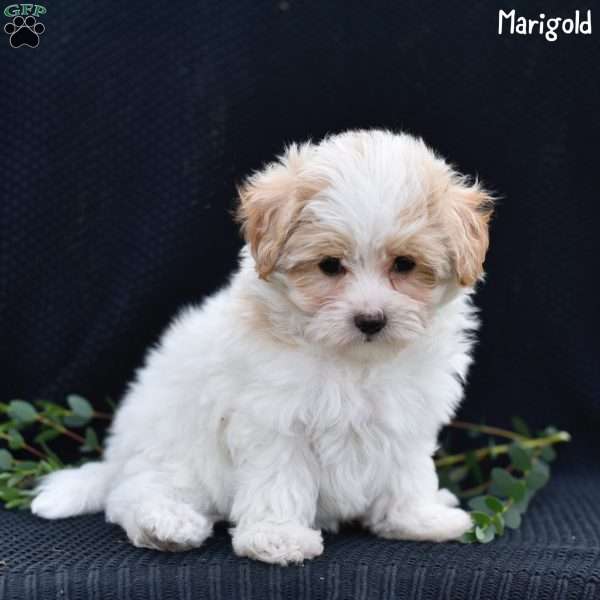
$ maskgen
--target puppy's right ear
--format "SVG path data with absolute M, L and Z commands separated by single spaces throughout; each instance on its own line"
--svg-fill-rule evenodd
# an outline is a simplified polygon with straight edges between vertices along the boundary
M 301 172 L 311 147 L 307 144 L 300 147 L 292 144 L 278 160 L 268 165 L 263 170 L 252 175 L 238 190 L 240 202 L 237 213 L 237 219 L 241 224 L 242 232 L 254 258 L 259 276 L 264 279 L 273 271 L 303 207 L 316 190 L 302 181 Z

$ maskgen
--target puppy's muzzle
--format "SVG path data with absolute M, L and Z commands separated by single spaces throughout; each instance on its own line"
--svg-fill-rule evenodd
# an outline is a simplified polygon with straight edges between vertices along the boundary
M 367 335 L 374 335 L 383 329 L 387 322 L 385 315 L 381 314 L 366 314 L 363 313 L 355 315 L 354 322 L 357 328 L 363 333 Z

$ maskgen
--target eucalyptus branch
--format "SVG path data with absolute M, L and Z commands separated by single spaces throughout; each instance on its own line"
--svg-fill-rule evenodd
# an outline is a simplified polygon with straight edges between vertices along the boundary
M 23 443 L 22 448 L 39 459 L 44 460 L 47 458 L 44 454 L 35 448 L 26 443 Z M 12 440 L 11 436 L 5 433 L 0 432 L 0 439 L 3 439 L 9 442 Z
M 559 431 L 559 432 L 546 436 L 538 438 L 519 438 L 519 444 L 525 448 L 531 449 L 551 446 L 558 443 L 571 441 L 571 437 L 569 433 L 565 431 Z M 476 458 L 479 461 L 489 456 L 496 456 L 508 453 L 511 447 L 508 443 L 484 447 L 473 451 Z M 468 453 L 458 453 L 460 454 L 448 455 L 435 460 L 436 467 L 446 467 L 465 462 L 467 458 Z
M 449 425 L 449 427 L 466 430 L 479 433 L 487 434 L 493 436 L 503 437 L 517 441 L 526 439 L 528 437 L 515 432 L 497 427 L 457 420 L 453 420 Z
M 65 406 L 46 401 L 29 402 L 21 400 L 13 400 L 8 403 L 0 403 L 0 441 L 5 442 L 6 447 L 0 447 L 0 501 L 7 508 L 27 508 L 30 504 L 35 484 L 38 479 L 64 466 L 63 461 L 51 448 L 51 442 L 57 438 L 66 438 L 76 443 L 81 453 L 102 452 L 95 430 L 90 423 L 95 419 L 106 419 L 111 417 L 105 413 L 95 413 L 91 405 L 86 399 L 76 395 L 69 395 Z M 82 434 L 75 432 L 72 428 L 83 428 Z M 23 457 L 19 453 L 28 453 L 33 458 Z
M 444 452 L 435 461 L 441 486 L 447 487 L 461 498 L 469 498 L 468 503 L 473 526 L 460 540 L 466 543 L 487 543 L 504 534 L 506 528 L 516 529 L 520 526 L 523 514 L 527 511 L 530 501 L 539 490 L 546 485 L 550 477 L 550 463 L 557 456 L 552 446 L 572 439 L 568 432 L 549 427 L 537 437 L 531 435 L 527 426 L 520 418 L 514 416 L 513 421 L 516 431 L 461 421 L 452 422 L 450 426 L 470 432 L 490 436 L 488 446 L 455 454 Z M 495 460 L 506 466 L 491 466 L 488 477 L 484 477 L 484 471 Z M 495 444 L 494 437 L 505 437 L 511 443 Z M 461 487 L 461 481 L 471 482 L 470 487 Z
M 490 487 L 493 483 L 491 479 L 489 479 L 477 485 L 460 491 L 459 496 L 467 499 L 485 493 Z M 513 473 L 515 469 L 513 465 L 509 465 L 504 469 L 509 473 Z
M 51 420 L 43 416 L 40 415 L 35 419 L 39 422 L 55 430 L 59 433 L 68 437 L 80 444 L 85 444 L 85 438 L 74 432 L 66 428 L 62 425 Z

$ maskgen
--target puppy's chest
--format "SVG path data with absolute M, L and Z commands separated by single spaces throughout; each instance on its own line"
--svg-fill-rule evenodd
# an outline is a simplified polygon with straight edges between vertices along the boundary
M 342 386 L 323 399 L 321 420 L 313 429 L 310 436 L 311 446 L 319 471 L 319 502 L 321 511 L 339 518 L 353 518 L 363 513 L 378 494 L 391 469 L 392 443 L 393 434 L 382 420 L 376 399 L 372 397 L 372 391 L 356 387 L 349 389 Z
M 381 494 L 384 483 L 391 474 L 392 464 L 388 438 L 377 427 L 365 425 L 358 430 L 350 428 L 345 431 L 323 433 L 320 437 L 313 442 L 313 449 L 319 470 L 319 513 L 329 518 L 347 520 L 359 517 L 366 512 L 374 500 Z

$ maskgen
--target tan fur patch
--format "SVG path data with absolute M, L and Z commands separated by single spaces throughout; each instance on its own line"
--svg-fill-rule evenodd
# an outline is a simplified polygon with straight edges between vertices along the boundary
M 447 209 L 444 213 L 446 226 L 454 256 L 459 283 L 463 286 L 473 286 L 483 273 L 483 265 L 489 244 L 489 236 L 488 227 L 493 211 L 493 199 L 476 184 L 469 186 L 462 184 L 454 184 L 446 193 Z
M 396 257 L 410 257 L 415 263 L 415 268 L 407 274 L 391 274 L 405 279 L 409 276 L 423 286 L 432 287 L 443 277 L 448 268 L 447 250 L 441 242 L 436 231 L 431 228 L 427 229 L 405 240 L 401 239 L 391 241 L 386 247 L 386 254 L 388 258 L 391 271 Z
M 344 286 L 344 277 L 329 277 L 322 273 L 319 267 L 319 262 L 328 256 L 343 259 L 348 256 L 352 248 L 352 241 L 339 232 L 325 227 L 317 222 L 300 220 L 286 244 L 282 264 L 285 269 L 290 280 L 306 301 L 306 309 L 311 311 L 320 308 L 340 294 Z
M 266 278 L 274 269 L 283 247 L 292 232 L 301 210 L 314 194 L 324 187 L 324 182 L 310 181 L 301 177 L 301 169 L 310 151 L 309 145 L 298 147 L 294 145 L 289 148 L 284 156 L 277 162 L 271 163 L 264 170 L 253 175 L 247 181 L 238 191 L 240 200 L 237 217 L 242 226 L 242 233 L 249 244 L 256 263 L 258 273 L 261 278 Z
M 321 272 L 317 264 L 313 263 L 305 263 L 288 271 L 287 275 L 295 290 L 301 295 L 302 299 L 303 309 L 310 312 L 315 312 L 332 301 L 341 294 L 344 288 L 345 276 L 328 277 Z
M 428 170 L 431 183 L 431 192 L 427 200 L 432 222 L 437 222 L 441 231 L 445 235 L 459 284 L 463 286 L 473 286 L 483 273 L 483 265 L 489 244 L 489 224 L 493 211 L 493 197 L 476 182 L 472 182 L 454 171 L 443 162 L 429 164 Z
M 305 263 L 312 263 L 316 264 L 325 257 L 332 257 L 343 258 L 348 256 L 353 246 L 353 241 L 341 232 L 325 227 L 321 223 L 310 220 L 305 221 L 301 219 L 296 225 L 287 242 L 285 252 L 285 263 L 287 268 L 294 268 Z

